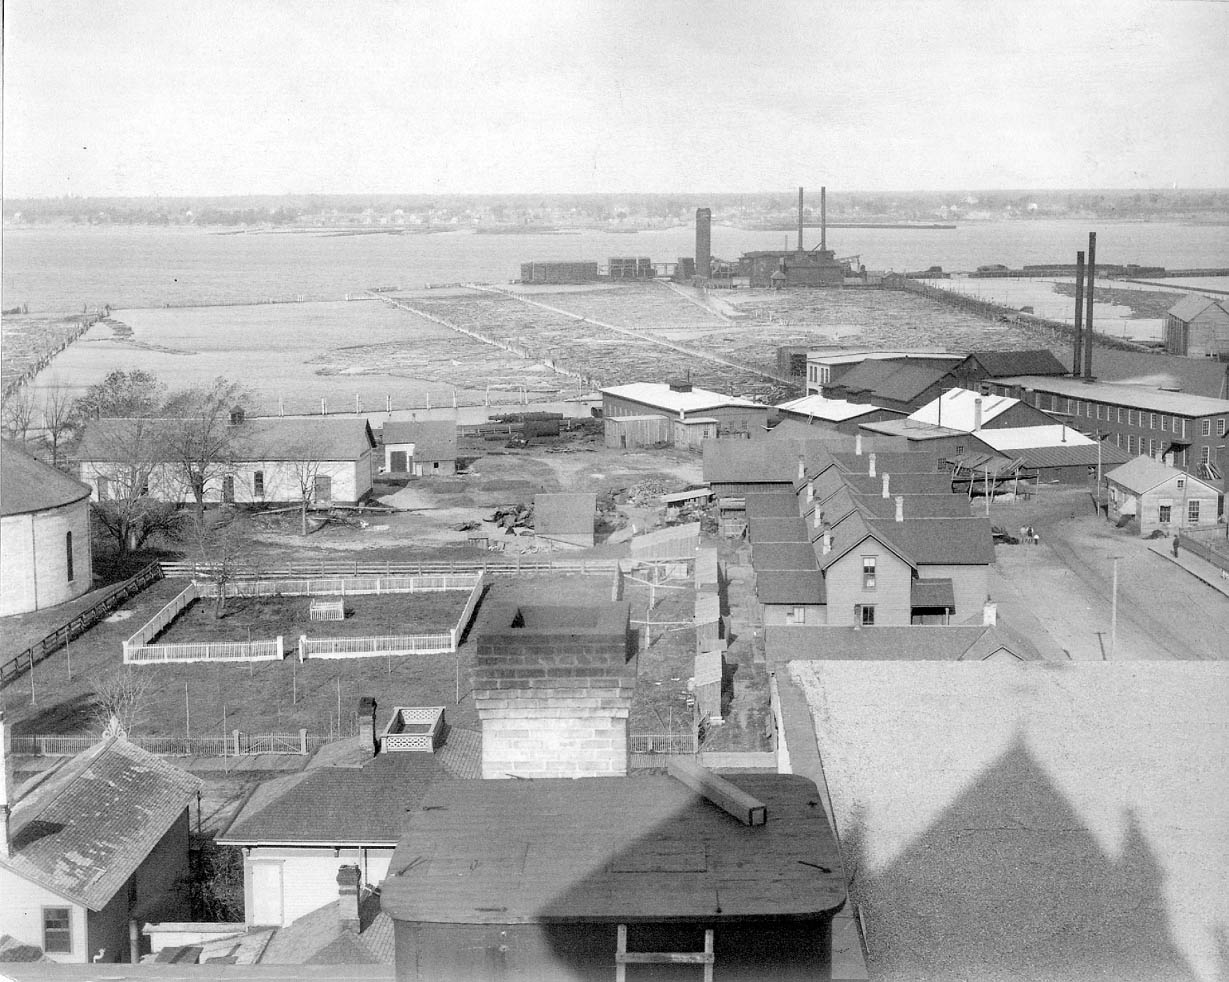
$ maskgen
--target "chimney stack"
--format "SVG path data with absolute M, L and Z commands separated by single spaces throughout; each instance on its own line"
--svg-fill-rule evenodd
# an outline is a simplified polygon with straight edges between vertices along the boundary
M 813 527 L 818 530 L 822 525 L 822 506 L 816 503 L 813 509 Z
M 822 554 L 826 555 L 830 553 L 832 547 L 831 534 L 830 530 L 825 530 L 822 537 Z
M 983 419 L 983 399 L 979 396 L 974 399 L 974 420 L 973 431 L 977 432 L 982 429 Z
M 376 734 L 376 720 L 377 702 L 373 697 L 365 696 L 359 699 L 358 718 L 360 745 L 371 750 L 373 756 L 379 753 L 380 746 Z
M 0 706 L 0 755 L 4 758 L 0 762 L 0 858 L 7 858 L 11 856 L 11 812 L 16 796 L 12 761 L 11 730 L 4 716 L 3 708 Z
M 344 865 L 339 868 L 336 879 L 338 886 L 340 927 L 358 934 L 361 928 L 359 910 L 359 892 L 361 880 L 360 868 L 356 865 Z
M 983 605 L 983 626 L 991 627 L 997 625 L 997 603 L 988 601 Z
M 855 455 L 860 456 L 863 454 L 863 438 L 861 433 L 857 433 L 855 436 Z
M 804 205 L 804 191 L 803 187 L 798 187 L 798 215 L 797 219 L 798 239 L 797 250 L 799 253 L 803 252 Z
M 821 251 L 826 251 L 826 186 L 821 186 L 821 242 L 820 247 Z
M 800 454 L 798 460 L 797 480 L 801 482 L 806 480 L 806 473 L 804 456 Z
M 806 500 L 808 504 L 814 503 L 815 493 L 815 488 L 814 481 L 809 481 L 806 486 Z
M 696 275 L 703 279 L 708 279 L 711 275 L 711 208 L 699 208 L 696 212 L 696 230 L 695 255 Z
M 1094 330 L 1093 325 L 1094 295 L 1096 262 L 1095 258 L 1096 232 L 1089 232 L 1089 239 L 1086 272 L 1087 288 L 1085 292 L 1086 307 L 1085 311 L 1084 340 L 1084 378 L 1090 382 L 1093 378 L 1093 367 L 1092 363 Z
M 890 475 L 886 472 L 882 476 L 882 496 L 885 500 L 890 497 L 889 488 L 889 479 Z
M 904 498 L 901 494 L 895 497 L 895 521 L 899 523 L 904 521 Z
M 876 476 L 876 453 L 870 453 L 868 458 L 869 464 L 868 475 L 873 477 Z
M 1083 336 L 1082 330 L 1085 253 L 1077 250 L 1075 294 L 1075 308 L 1073 334 L 1073 354 L 1072 377 L 1078 377 L 1081 369 Z

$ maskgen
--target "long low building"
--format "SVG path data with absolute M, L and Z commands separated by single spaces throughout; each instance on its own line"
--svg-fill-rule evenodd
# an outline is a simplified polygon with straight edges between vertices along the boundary
M 719 437 L 736 436 L 758 438 L 766 434 L 769 407 L 745 398 L 718 393 L 692 386 L 690 382 L 678 381 L 669 383 L 640 382 L 608 387 L 601 390 L 604 418 L 639 417 L 654 414 L 663 415 L 675 422 L 684 424 L 702 421 L 704 426 L 714 428 L 714 433 L 703 433 Z

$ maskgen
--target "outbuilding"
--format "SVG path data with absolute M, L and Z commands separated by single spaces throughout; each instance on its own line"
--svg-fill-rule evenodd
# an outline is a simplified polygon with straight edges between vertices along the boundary
M 1167 311 L 1164 326 L 1165 349 L 1167 353 L 1191 357 L 1203 357 L 1218 358 L 1229 354 L 1229 311 L 1224 302 L 1197 294 L 1189 294 Z
M 383 425 L 384 463 L 386 472 L 394 475 L 433 476 L 450 476 L 456 473 L 457 443 L 457 428 L 454 420 L 438 421 L 388 421 Z
M 1145 456 L 1139 456 L 1104 475 L 1108 491 L 1108 518 L 1121 525 L 1131 521 L 1137 522 L 1140 536 L 1147 536 L 1154 531 L 1175 532 L 1182 528 L 1214 524 L 1217 520 L 1220 502 L 1219 492 L 1214 486 L 1194 476 Z

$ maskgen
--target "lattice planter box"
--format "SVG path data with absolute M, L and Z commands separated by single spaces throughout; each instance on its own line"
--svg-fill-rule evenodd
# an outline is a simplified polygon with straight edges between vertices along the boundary
M 381 740 L 381 752 L 434 752 L 442 734 L 445 718 L 445 709 L 441 706 L 431 707 L 396 707 L 389 723 L 383 732 Z
M 313 598 L 310 603 L 310 608 L 309 612 L 311 621 L 341 621 L 345 620 L 344 600 L 340 598 L 332 599 L 321 599 Z

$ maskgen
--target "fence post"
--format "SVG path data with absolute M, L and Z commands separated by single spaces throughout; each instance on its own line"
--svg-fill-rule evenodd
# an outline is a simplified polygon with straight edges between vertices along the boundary
M 304 635 L 300 635 L 298 652 L 299 662 L 304 663 L 306 656 L 306 649 L 307 637 Z
M 241 735 L 240 730 L 236 728 L 233 731 L 233 755 L 238 757 L 241 753 Z
M 300 755 L 307 755 L 308 751 L 307 738 L 307 728 L 300 728 L 299 732 L 300 740 Z
M 282 635 L 277 635 L 277 653 L 279 660 L 284 660 L 285 656 L 284 645 L 284 639 Z

